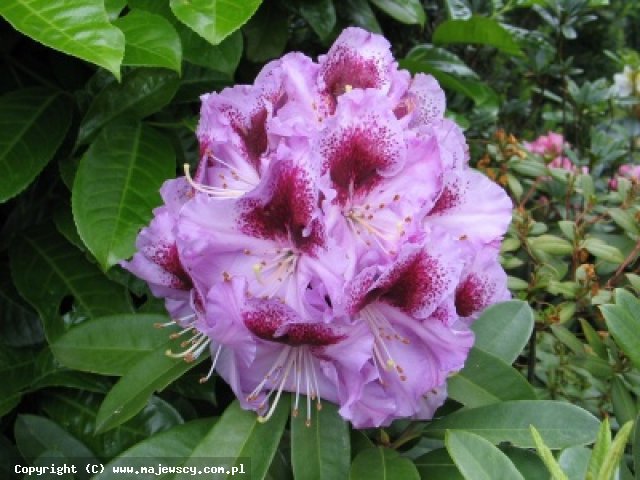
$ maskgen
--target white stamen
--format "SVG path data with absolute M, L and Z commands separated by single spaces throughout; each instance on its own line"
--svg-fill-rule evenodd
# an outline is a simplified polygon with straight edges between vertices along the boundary
M 223 188 L 201 184 L 194 181 L 190 174 L 190 165 L 185 163 L 184 166 L 185 177 L 192 188 L 200 192 L 219 198 L 236 198 L 245 194 L 248 190 L 230 189 L 225 186 Z

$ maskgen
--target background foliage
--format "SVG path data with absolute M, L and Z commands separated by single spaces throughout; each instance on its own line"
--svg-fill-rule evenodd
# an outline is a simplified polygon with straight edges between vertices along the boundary
M 639 97 L 618 98 L 611 88 L 612 76 L 626 65 L 640 68 L 640 4 L 621 0 L 319 0 L 4 0 L 0 5 L 0 50 L 3 74 L 0 78 L 0 449 L 0 476 L 16 479 L 13 464 L 38 465 L 51 458 L 130 466 L 146 456 L 149 464 L 196 464 L 198 459 L 224 457 L 233 462 L 251 457 L 252 478 L 552 479 L 640 478 L 640 435 L 637 424 L 640 389 L 640 265 L 640 187 L 637 180 L 618 178 L 616 189 L 608 184 L 621 163 L 638 163 Z M 319 55 L 348 24 L 387 35 L 403 68 L 434 75 L 448 94 L 449 114 L 465 128 L 475 166 L 506 187 L 514 202 L 514 220 L 501 250 L 515 300 L 491 307 L 474 325 L 477 341 L 464 370 L 449 380 L 450 399 L 431 422 L 398 421 L 387 429 L 352 431 L 330 406 L 317 413 L 310 429 L 289 416 L 285 401 L 267 425 L 258 424 L 255 414 L 241 410 L 224 382 L 199 383 L 208 363 L 187 363 L 164 356 L 177 341 L 152 325 L 168 321 L 161 302 L 117 263 L 133 254 L 135 237 L 160 202 L 158 187 L 199 157 L 194 133 L 201 94 L 238 82 L 251 82 L 264 63 L 292 49 Z M 574 165 L 588 167 L 589 173 L 549 167 L 550 158 L 529 153 L 520 142 L 551 130 L 561 131 L 568 142 L 564 153 Z M 108 469 L 96 478 L 111 478 Z

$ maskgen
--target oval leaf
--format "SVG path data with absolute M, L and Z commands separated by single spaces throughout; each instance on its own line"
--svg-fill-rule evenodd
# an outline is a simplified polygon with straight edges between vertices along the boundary
M 71 121 L 71 111 L 62 94 L 47 90 L 34 88 L 15 91 L 0 97 L 0 179 L 0 203 L 16 195 L 29 185 L 52 158 L 65 137 Z
M 456 465 L 465 478 L 469 480 L 525 480 L 507 456 L 490 442 L 475 434 L 463 431 L 449 431 L 445 437 L 446 447 Z
M 94 476 L 92 480 L 113 480 L 113 468 L 130 467 L 134 468 L 155 465 L 159 463 L 169 466 L 177 466 L 182 465 L 184 459 L 188 457 L 215 423 L 216 419 L 211 418 L 197 420 L 174 426 L 170 429 L 156 434 L 134 445 L 107 464 L 102 473 Z M 139 474 L 135 478 L 144 479 L 159 478 L 153 474 Z
M 178 19 L 210 43 L 216 45 L 241 26 L 255 13 L 262 0 L 170 0 L 170 8 Z
M 70 244 L 51 226 L 45 226 L 28 232 L 13 243 L 10 253 L 12 277 L 19 292 L 39 313 L 44 322 L 46 337 L 52 342 L 63 331 L 59 308 L 64 298 L 71 296 L 74 308 L 81 314 L 96 317 L 121 312 L 131 312 L 125 289 L 107 279 L 94 264 L 88 262 L 85 255 Z
M 474 347 L 471 351 L 463 370 L 448 379 L 447 390 L 450 397 L 468 407 L 475 407 L 503 401 L 532 399 L 536 398 L 533 388 L 519 372 L 498 358 L 479 349 Z
M 301 415 L 291 419 L 291 454 L 294 477 L 300 480 L 311 479 L 328 480 L 348 477 L 350 462 L 350 441 L 348 425 L 338 413 L 337 407 L 330 403 L 324 402 L 322 410 L 318 411 L 314 408 L 310 426 L 306 425 L 305 418 Z
M 124 36 L 120 30 L 109 23 L 103 0 L 3 0 L 0 4 L 0 13 L 15 29 L 49 47 L 101 66 L 113 73 L 116 78 L 120 79 L 120 65 L 123 57 L 125 44 Z
M 124 58 L 122 64 L 132 66 L 161 67 L 168 68 L 180 73 L 181 69 L 182 48 L 179 36 L 175 29 L 168 20 L 161 16 L 141 10 L 134 10 L 125 16 L 117 19 L 114 24 L 124 32 L 126 45 Z
M 103 130 L 82 159 L 75 178 L 72 195 L 72 208 L 81 238 L 105 270 L 134 253 L 136 237 L 140 228 L 151 219 L 153 208 L 161 203 L 159 189 L 164 180 L 175 174 L 175 156 L 173 148 L 166 138 L 150 128 L 139 123 L 134 125 L 126 124 L 112 124 Z
M 131 364 L 141 360 L 145 355 L 166 343 L 169 334 L 163 329 L 154 328 L 154 324 L 166 322 L 167 317 L 154 314 L 130 314 L 109 316 L 89 320 L 71 329 L 51 344 L 52 351 L 59 362 L 70 368 L 109 375 L 122 375 L 130 368 Z
M 400 22 L 407 24 L 418 24 L 423 27 L 426 20 L 425 12 L 421 2 L 418 0 L 370 0 L 373 4 L 393 18 Z
M 640 321 L 637 316 L 637 312 L 631 312 L 622 305 L 601 305 L 600 309 L 605 319 L 609 331 L 613 336 L 617 344 L 628 357 L 636 368 L 640 368 Z
M 473 323 L 472 328 L 475 334 L 475 346 L 484 351 L 493 354 L 509 364 L 515 361 L 529 340 L 534 326 L 534 319 L 533 312 L 526 302 L 518 300 L 512 300 L 494 305 L 486 309 L 478 319 Z
M 113 82 L 108 84 L 93 100 L 80 125 L 77 142 L 81 144 L 88 143 L 103 126 L 120 116 L 125 116 L 129 118 L 141 119 L 158 111 L 171 101 L 177 90 L 179 83 L 176 73 L 165 70 L 144 68 L 146 69 L 135 69 L 125 74 L 122 83 Z
M 474 16 L 468 19 L 454 19 L 445 21 L 438 25 L 432 36 L 433 43 L 438 44 L 464 43 L 485 45 L 494 47 L 506 53 L 513 55 L 521 55 L 522 53 L 512 34 L 495 20 L 487 17 Z
M 420 476 L 415 465 L 410 459 L 400 456 L 397 451 L 381 447 L 364 450 L 358 454 L 352 464 L 349 479 L 352 480 L 384 480 L 391 479 L 414 480 L 419 480 Z
M 214 451 L 217 458 L 230 462 L 229 467 L 237 466 L 249 457 L 251 461 L 251 477 L 258 479 L 264 478 L 274 456 L 288 418 L 289 400 L 288 396 L 282 397 L 274 413 L 268 421 L 264 423 L 258 422 L 258 415 L 252 411 L 243 410 L 237 401 L 233 402 L 225 411 L 221 418 L 211 430 L 194 449 L 184 466 L 196 466 L 205 458 L 210 456 Z M 227 474 L 212 474 L 209 479 L 227 479 Z
M 549 448 L 555 449 L 578 445 L 585 445 L 594 441 L 599 427 L 599 422 L 592 414 L 576 406 L 562 402 L 542 400 L 517 400 L 458 411 L 441 419 L 434 421 L 426 427 L 425 434 L 438 438 L 444 438 L 446 430 L 464 430 L 475 433 L 496 444 L 507 441 L 517 446 L 528 448 L 535 447 L 529 428 L 531 424 L 540 432 Z
M 152 394 L 163 389 L 173 381 L 206 359 L 209 355 L 200 355 L 196 361 L 189 362 L 179 359 L 169 357 L 165 354 L 173 342 L 167 342 L 134 362 L 122 377 L 109 392 L 101 405 L 97 415 L 96 424 L 96 431 L 100 433 L 118 426 L 137 414 L 147 403 Z

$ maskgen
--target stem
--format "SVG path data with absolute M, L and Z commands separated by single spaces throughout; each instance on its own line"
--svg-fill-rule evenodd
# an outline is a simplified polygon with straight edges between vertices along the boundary
M 613 285 L 617 279 L 624 271 L 627 266 L 632 263 L 635 258 L 640 252 L 640 241 L 639 239 L 634 248 L 618 268 L 613 276 L 610 278 L 605 286 L 605 289 L 609 289 L 613 287 Z

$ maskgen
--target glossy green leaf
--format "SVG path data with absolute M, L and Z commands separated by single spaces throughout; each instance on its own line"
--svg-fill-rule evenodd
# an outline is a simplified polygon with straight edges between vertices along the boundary
M 401 457 L 397 451 L 382 447 L 378 447 L 361 451 L 353 461 L 348 479 L 351 480 L 384 480 L 391 479 L 414 480 L 419 480 L 420 477 L 416 467 L 410 459 Z
M 153 67 L 165 67 L 180 73 L 181 69 L 182 48 L 179 36 L 175 29 L 168 20 L 161 16 L 141 10 L 133 10 L 123 17 L 118 18 L 114 23 L 125 35 L 125 53 L 122 65 Z
M 139 231 L 152 218 L 152 209 L 161 203 L 159 190 L 163 182 L 175 174 L 175 156 L 173 148 L 166 138 L 144 124 L 114 123 L 105 128 L 93 143 L 81 161 L 74 183 L 72 195 L 72 209 L 80 236 L 105 270 L 122 260 L 131 256 L 135 251 L 135 240 Z
M 38 312 L 43 320 L 47 337 L 51 342 L 63 331 L 63 325 L 59 313 L 59 308 L 65 297 L 70 297 L 75 310 L 78 314 L 94 317 L 131 311 L 125 289 L 107 279 L 94 264 L 89 263 L 84 254 L 70 244 L 51 226 L 46 225 L 26 233 L 13 244 L 10 251 L 11 273 L 18 291 Z
M 206 359 L 209 355 L 200 355 L 196 361 L 187 362 L 182 359 L 171 358 L 166 355 L 167 349 L 178 346 L 169 341 L 155 350 L 148 353 L 130 366 L 119 381 L 114 385 L 105 398 L 98 412 L 96 422 L 96 431 L 100 433 L 118 426 L 138 413 L 147 403 L 153 393 L 162 390 L 173 381 Z
M 104 0 L 104 5 L 110 21 L 114 21 L 117 17 L 118 18 L 121 12 L 127 4 L 127 0 Z
M 447 450 L 460 471 L 466 480 L 525 480 L 507 456 L 490 442 L 475 434 L 463 431 L 449 431 L 445 436 L 445 442 Z
M 105 466 L 104 472 L 93 477 L 93 480 L 112 480 L 114 467 L 134 467 L 156 465 L 160 463 L 169 466 L 180 466 L 215 424 L 216 419 L 212 418 L 196 420 L 175 426 L 170 429 L 156 434 L 147 439 L 145 439 L 123 452 Z M 153 474 L 144 475 L 140 474 L 135 477 L 142 480 L 150 480 L 158 477 Z
M 467 19 L 454 19 L 445 21 L 438 25 L 432 36 L 433 44 L 478 44 L 491 46 L 511 55 L 521 55 L 522 53 L 516 41 L 510 32 L 503 27 L 499 22 L 491 18 L 478 16 L 474 16 Z
M 475 346 L 480 349 L 496 356 L 509 364 L 513 363 L 518 357 L 529 340 L 534 326 L 533 312 L 527 303 L 519 300 L 512 300 L 493 305 L 485 310 L 479 318 L 473 323 L 472 328 L 475 334 Z
M 31 349 L 20 349 L 4 347 L 0 350 L 0 378 L 2 378 L 2 382 L 0 382 L 0 399 L 5 400 L 6 403 L 0 405 L 0 416 L 4 415 L 14 407 L 16 400 L 19 400 L 21 395 L 27 388 L 35 373 L 34 351 Z
M 619 424 L 623 424 L 636 418 L 638 411 L 636 404 L 630 392 L 627 388 L 622 380 L 617 376 L 613 376 L 611 383 L 611 398 L 613 406 L 613 411 Z
M 332 0 L 300 0 L 300 13 L 319 37 L 323 39 L 327 38 L 332 32 L 336 24 L 336 11 Z
M 115 77 L 120 78 L 120 67 L 125 47 L 124 36 L 120 30 L 109 23 L 103 0 L 3 0 L 0 4 L 0 14 L 19 31 L 45 45 L 52 48 L 101 66 L 113 73 Z
M 532 424 L 530 427 L 532 437 L 534 440 L 538 453 L 549 471 L 553 480 L 569 480 L 550 450 L 539 433 Z
M 103 396 L 86 392 L 78 391 L 76 392 L 53 392 L 42 398 L 41 405 L 45 413 L 68 432 L 82 442 L 100 459 L 110 459 L 141 441 L 156 433 L 164 431 L 184 422 L 175 409 L 166 402 L 154 396 L 142 412 L 121 426 L 102 434 L 95 434 L 95 418 Z
M 249 60 L 257 63 L 266 61 L 280 56 L 283 52 L 289 37 L 288 27 L 289 23 L 286 12 L 279 8 L 277 4 L 269 3 L 265 3 L 260 8 L 244 27 L 243 31 L 246 37 L 246 55 Z
M 179 23 L 176 27 L 180 35 L 183 47 L 183 58 L 190 63 L 194 65 L 198 65 L 217 72 L 221 72 L 228 75 L 229 77 L 233 75 L 240 61 L 243 51 L 243 34 L 239 31 L 235 32 L 229 36 L 217 46 L 212 46 L 198 35 L 183 25 Z M 215 84 L 211 84 L 207 92 L 215 90 Z M 183 74 L 183 81 L 185 80 L 186 70 Z
M 0 277 L 0 344 L 8 346 L 18 347 L 27 346 L 42 342 L 43 338 L 43 329 L 40 320 L 35 312 L 20 297 L 8 275 Z
M 583 332 L 591 350 L 600 358 L 604 360 L 608 360 L 608 355 L 607 350 L 602 340 L 599 335 L 596 331 L 587 320 L 583 319 L 579 319 Z
M 72 328 L 50 345 L 58 362 L 70 368 L 107 375 L 124 375 L 134 363 L 140 361 L 148 354 L 166 343 L 170 332 L 165 329 L 154 328 L 154 324 L 167 322 L 167 317 L 161 315 L 147 314 L 130 314 L 100 317 L 92 319 Z
M 530 450 L 527 450 L 508 446 L 501 449 L 509 458 L 526 480 L 538 480 L 547 477 L 548 473 L 544 464 L 538 456 Z
M 179 84 L 177 74 L 163 69 L 140 68 L 132 70 L 124 75 L 122 83 L 110 83 L 94 98 L 81 123 L 77 140 L 79 144 L 87 143 L 93 139 L 100 129 L 117 117 L 122 116 L 129 118 L 141 119 L 158 111 L 170 102 L 177 90 Z
M 353 24 L 373 33 L 381 34 L 382 30 L 376 18 L 376 17 L 367 0 L 343 0 L 342 4 L 347 16 Z
M 600 309 L 605 319 L 609 331 L 615 340 L 617 344 L 633 363 L 636 368 L 640 368 L 640 320 L 637 316 L 637 312 L 631 312 L 621 305 L 601 305 Z
M 418 0 L 370 0 L 374 5 L 399 22 L 407 24 L 418 24 L 423 27 L 426 20 L 425 12 L 421 2 Z
M 289 397 L 281 397 L 274 413 L 268 421 L 263 423 L 259 422 L 258 416 L 255 412 L 242 409 L 237 401 L 233 402 L 225 411 L 220 419 L 195 448 L 186 462 L 186 466 L 197 465 L 200 459 L 210 456 L 213 451 L 217 458 L 223 458 L 234 466 L 244 458 L 251 457 L 251 472 L 252 478 L 260 479 L 264 477 L 274 456 L 289 415 Z M 227 478 L 225 474 L 212 474 L 210 479 Z
M 615 246 L 608 244 L 599 238 L 591 237 L 584 240 L 581 246 L 586 249 L 590 253 L 600 260 L 619 264 L 623 262 L 625 258 L 620 249 Z
M 520 373 L 497 357 L 474 347 L 471 351 L 462 370 L 448 379 L 447 386 L 448 396 L 468 407 L 477 407 L 508 400 L 515 400 L 536 399 L 535 393 L 532 387 Z
M 40 416 L 23 414 L 18 417 L 15 424 L 14 429 L 17 445 L 24 458 L 34 459 L 45 452 L 57 452 L 61 453 L 68 458 L 82 458 L 97 464 L 97 460 L 92 452 L 80 441 L 56 423 L 49 419 Z
M 498 109 L 498 96 L 489 86 L 482 82 L 476 73 L 472 70 L 456 55 L 444 49 L 430 45 L 419 45 L 411 50 L 405 59 L 400 61 L 400 65 L 413 73 L 421 72 L 433 75 L 445 90 L 450 89 L 471 98 L 479 106 L 485 106 Z
M 464 480 L 464 478 L 453 461 L 445 448 L 438 448 L 427 453 L 413 460 L 418 470 L 421 479 L 436 480 Z
M 233 78 L 228 74 L 213 70 L 203 67 L 186 63 L 184 66 L 179 88 L 174 98 L 173 103 L 191 102 L 198 101 L 201 95 L 215 91 L 219 91 L 228 86 L 233 85 Z
M 425 429 L 425 434 L 437 438 L 444 438 L 445 430 L 465 430 L 480 435 L 495 444 L 506 441 L 520 447 L 531 448 L 535 446 L 528 427 L 533 424 L 541 434 L 550 448 L 555 449 L 588 444 L 594 441 L 600 423 L 592 414 L 576 406 L 563 402 L 543 400 L 517 400 L 470 409 L 464 409 L 432 422 Z
M 38 88 L 31 88 L 11 92 L 0 97 L 0 179 L 0 204 L 19 193 L 30 184 L 52 158 L 64 139 L 71 121 L 71 108 L 62 93 Z
M 170 0 L 170 8 L 178 19 L 213 45 L 217 45 L 228 36 L 244 24 L 255 12 L 262 0 Z
M 307 479 L 328 480 L 348 477 L 350 465 L 350 441 L 348 425 L 338 413 L 337 407 L 333 403 L 323 402 L 321 411 L 317 411 L 314 406 L 310 425 L 306 426 L 306 415 L 302 407 L 299 416 L 291 418 L 291 456 L 293 471 L 295 478 L 301 480 Z

